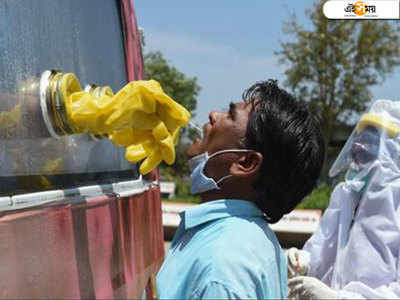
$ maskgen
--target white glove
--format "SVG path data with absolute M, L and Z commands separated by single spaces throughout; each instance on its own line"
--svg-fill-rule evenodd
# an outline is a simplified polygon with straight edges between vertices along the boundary
M 295 276 L 301 275 L 305 275 L 307 274 L 310 262 L 310 256 L 309 252 L 295 248 L 293 248 L 295 247 L 291 248 L 286 252 L 287 256 L 288 264 L 288 277 L 291 278 Z
M 289 299 L 338 299 L 338 292 L 332 289 L 325 284 L 319 280 L 313 277 L 304 276 L 301 276 L 289 279 Z

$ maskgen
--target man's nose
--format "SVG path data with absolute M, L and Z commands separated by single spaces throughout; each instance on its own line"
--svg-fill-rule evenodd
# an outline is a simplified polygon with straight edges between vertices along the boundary
M 209 118 L 210 124 L 214 124 L 217 120 L 218 118 L 218 114 L 220 114 L 216 111 L 214 110 L 209 113 Z

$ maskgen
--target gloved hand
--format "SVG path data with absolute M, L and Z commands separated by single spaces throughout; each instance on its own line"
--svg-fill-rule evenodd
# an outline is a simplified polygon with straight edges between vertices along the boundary
M 109 94 L 105 93 L 100 97 L 96 97 L 92 94 L 81 90 L 78 80 L 72 73 L 64 75 L 60 84 L 60 92 L 64 95 L 68 122 L 74 133 L 82 133 L 86 132 L 101 135 L 110 133 L 128 128 L 136 128 L 144 130 L 152 130 L 160 121 L 164 122 L 170 133 L 174 132 L 177 127 L 186 125 L 190 118 L 190 114 L 187 110 L 164 93 L 159 83 L 153 80 L 143 81 L 134 81 L 127 84 L 117 93 L 113 97 Z
M 145 158 L 139 169 L 142 174 L 145 174 L 149 172 L 153 169 L 163 160 L 168 164 L 172 164 L 175 160 L 175 155 L 174 146 L 178 140 L 180 127 L 177 127 L 174 132 L 170 134 L 164 123 L 160 121 L 152 130 L 145 130 L 129 128 L 112 133 L 109 138 L 117 145 L 126 147 L 126 159 L 129 161 L 137 162 Z
M 338 299 L 338 292 L 332 289 L 322 282 L 316 278 L 312 277 L 304 276 L 298 276 L 289 280 L 289 294 L 288 298 L 291 299 Z
M 104 93 L 98 98 L 92 93 L 82 91 L 78 79 L 71 73 L 63 76 L 59 90 L 64 96 L 68 123 L 74 133 L 89 133 L 97 135 L 107 135 L 117 145 L 126 147 L 126 160 L 136 162 L 145 159 L 139 168 L 142 174 L 148 173 L 163 160 L 171 165 L 175 159 L 175 150 L 174 146 L 178 138 L 180 128 L 187 124 L 191 116 L 187 110 L 164 93 L 159 83 L 155 80 L 130 82 L 116 94 Z
M 310 255 L 307 251 L 301 250 L 298 249 L 293 247 L 294 248 L 291 248 L 286 252 L 288 264 L 288 277 L 291 278 L 295 276 L 302 275 L 306 275 L 308 271 L 310 260 Z

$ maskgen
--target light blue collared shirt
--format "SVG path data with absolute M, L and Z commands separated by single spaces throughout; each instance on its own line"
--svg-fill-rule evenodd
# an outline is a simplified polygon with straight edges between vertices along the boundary
M 286 259 L 273 231 L 269 227 L 262 212 L 252 202 L 241 200 L 218 200 L 201 204 L 187 210 L 180 214 L 181 222 L 172 242 L 167 256 L 157 276 L 157 287 L 159 299 L 221 299 L 256 298 L 260 299 L 271 298 L 287 298 L 287 266 Z

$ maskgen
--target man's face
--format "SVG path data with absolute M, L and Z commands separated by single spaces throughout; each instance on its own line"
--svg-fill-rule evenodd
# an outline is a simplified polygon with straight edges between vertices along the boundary
M 188 153 L 191 157 L 206 152 L 212 154 L 218 151 L 226 149 L 238 148 L 239 146 L 240 139 L 245 136 L 249 114 L 252 108 L 252 105 L 242 102 L 238 103 L 230 103 L 228 110 L 220 112 L 216 111 L 209 112 L 209 123 L 206 123 L 203 127 L 203 140 L 196 140 L 189 149 Z
M 381 132 L 377 129 L 373 127 L 368 127 L 358 134 L 354 139 L 351 150 L 351 157 L 354 162 L 358 165 L 364 165 L 377 159 L 379 153 L 379 149 Z

